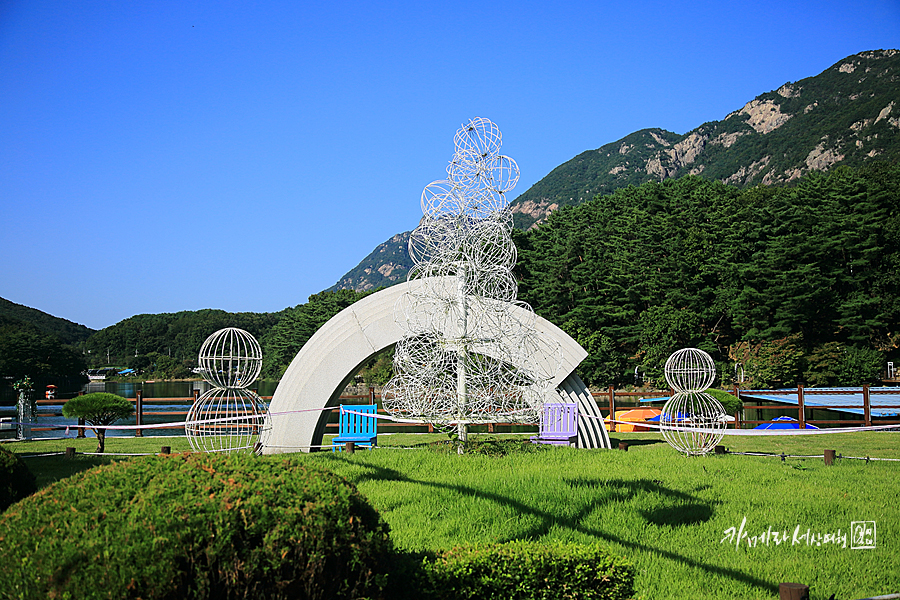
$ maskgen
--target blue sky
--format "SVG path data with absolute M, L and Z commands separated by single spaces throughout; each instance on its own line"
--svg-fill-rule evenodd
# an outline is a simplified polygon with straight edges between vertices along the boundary
M 517 160 L 522 174 L 513 199 L 564 161 L 646 127 L 661 127 L 681 134 L 737 109 L 759 94 L 819 73 L 846 56 L 865 50 L 900 47 L 900 0 L 711 2 L 634 1 L 480 2 L 256 2 L 127 1 L 60 2 L 0 0 L 0 297 L 99 329 L 136 314 L 217 308 L 232 311 L 276 311 L 305 302 L 308 296 L 331 286 L 381 242 L 419 223 L 421 188 L 444 175 L 456 128 L 475 115 L 492 119 L 503 131 L 503 152 Z

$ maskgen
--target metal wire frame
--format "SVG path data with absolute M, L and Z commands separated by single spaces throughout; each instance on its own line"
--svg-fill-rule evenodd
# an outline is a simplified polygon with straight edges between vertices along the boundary
M 660 429 L 664 439 L 673 447 L 686 455 L 701 455 L 709 453 L 718 445 L 725 433 L 727 422 L 724 408 L 714 397 L 703 391 L 676 392 L 665 404 L 660 415 Z M 704 431 L 695 431 L 700 428 Z
M 186 435 L 194 451 L 227 453 L 251 451 L 257 452 L 265 438 L 265 433 L 269 430 L 268 409 L 264 401 L 253 391 L 239 388 L 212 388 L 201 395 L 188 411 L 185 428 Z
M 259 376 L 262 366 L 262 353 L 259 343 L 250 333 L 238 328 L 225 328 L 214 333 L 207 338 L 201 347 L 198 359 L 199 367 L 205 380 L 217 387 L 234 389 L 247 387 Z
M 517 300 L 517 285 L 512 273 L 517 251 L 511 237 L 512 219 L 506 195 L 518 181 L 519 171 L 514 159 L 500 155 L 501 135 L 496 125 L 487 119 L 476 118 L 463 125 L 454 136 L 455 152 L 447 169 L 448 179 L 427 184 L 420 201 L 424 217 L 409 239 L 409 253 L 415 264 L 407 279 L 428 278 L 428 284 L 403 296 L 395 307 L 395 320 L 406 333 L 395 348 L 394 376 L 381 393 L 385 409 L 396 417 L 427 420 L 435 425 L 500 421 L 537 422 L 556 371 L 546 365 L 554 362 L 557 371 L 562 360 L 559 345 L 537 338 L 532 309 Z
M 711 386 L 716 374 L 715 364 L 711 357 L 704 351 L 694 348 L 686 348 L 677 351 L 668 358 L 664 367 L 664 373 L 667 383 L 677 392 L 703 391 Z

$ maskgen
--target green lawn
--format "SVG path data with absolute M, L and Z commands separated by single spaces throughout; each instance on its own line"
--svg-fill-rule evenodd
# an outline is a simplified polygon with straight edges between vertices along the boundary
M 458 455 L 428 447 L 426 442 L 447 437 L 407 434 L 379 437 L 380 449 L 352 454 L 324 452 L 307 455 L 307 460 L 325 465 L 356 483 L 391 526 L 393 541 L 403 550 L 441 549 L 464 543 L 493 543 L 519 539 L 599 542 L 631 560 L 637 567 L 636 589 L 638 598 L 776 598 L 779 581 L 809 584 L 812 598 L 850 600 L 900 591 L 900 504 L 897 500 L 900 462 L 869 462 L 843 459 L 828 467 L 821 458 L 786 459 L 728 454 L 689 458 L 676 453 L 654 433 L 613 434 L 613 443 L 630 442 L 629 451 L 550 448 L 502 456 Z M 733 451 L 820 455 L 826 447 L 844 455 L 900 458 L 900 433 L 870 432 L 802 437 L 727 437 L 723 443 Z M 187 450 L 185 438 L 112 438 L 107 443 L 108 452 L 158 452 L 161 445 L 170 445 L 173 451 Z M 61 457 L 28 457 L 27 462 L 45 483 L 65 475 L 66 469 L 85 468 L 98 458 L 67 461 Z M 94 450 L 95 440 L 52 442 L 10 443 L 5 446 L 24 456 L 86 443 L 84 450 Z M 877 538 L 875 549 L 851 549 L 850 526 L 853 521 L 875 521 Z M 786 531 L 786 541 L 776 545 L 774 536 L 753 546 L 733 540 L 742 523 L 749 536 Z M 793 542 L 796 527 L 800 534 L 847 535 L 846 544 Z

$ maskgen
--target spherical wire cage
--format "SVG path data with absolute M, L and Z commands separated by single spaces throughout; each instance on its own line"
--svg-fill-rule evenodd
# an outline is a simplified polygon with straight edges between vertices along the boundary
M 187 415 L 185 432 L 193 451 L 213 453 L 257 452 L 265 441 L 265 434 L 268 430 L 268 410 L 264 401 L 254 391 L 238 388 L 212 388 L 202 394 L 192 406 Z
M 238 328 L 224 328 L 210 335 L 202 345 L 198 360 L 202 375 L 213 387 L 198 398 L 188 412 L 185 427 L 185 433 L 193 450 L 205 452 L 259 452 L 266 441 L 266 435 L 271 425 L 266 403 L 254 392 L 246 388 L 254 382 L 261 371 L 262 355 L 260 345 L 250 333 Z
M 660 415 L 660 426 L 663 437 L 672 447 L 686 455 L 704 455 L 713 450 L 719 443 L 724 435 L 727 422 L 724 408 L 714 397 L 703 391 L 676 392 L 665 404 Z
M 688 455 L 703 455 L 713 450 L 723 437 L 727 423 L 724 407 L 712 396 L 704 391 L 713 383 L 716 372 L 714 362 L 708 353 L 695 348 L 686 348 L 674 352 L 665 363 L 664 374 L 667 382 L 676 392 L 664 405 L 660 418 L 661 433 L 668 443 L 678 451 Z
M 262 354 L 260 346 L 256 339 L 248 332 L 237 328 L 224 328 L 209 336 L 202 345 L 198 359 L 199 367 L 203 377 L 212 385 L 223 388 L 245 388 L 255 381 L 261 371 L 262 363 Z
M 716 374 L 715 364 L 710 355 L 703 351 L 695 348 L 686 348 L 673 353 L 667 360 L 664 367 L 664 374 L 667 382 L 676 392 L 702 391 L 711 386 Z

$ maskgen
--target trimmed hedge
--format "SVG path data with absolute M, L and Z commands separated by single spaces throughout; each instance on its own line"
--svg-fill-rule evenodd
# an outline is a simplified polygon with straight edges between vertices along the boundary
M 624 600 L 632 597 L 635 572 L 634 567 L 622 558 L 613 556 L 600 547 L 571 544 L 550 544 L 518 541 L 484 546 L 460 547 L 426 557 L 420 565 L 418 598 L 431 598 L 435 600 L 477 599 L 482 600 L 555 600 L 561 599 L 596 600 Z
M 4 448 L 0 447 L 0 511 L 4 511 L 12 504 L 32 494 L 37 491 L 36 480 L 34 475 L 21 459 L 15 454 Z
M 392 553 L 387 526 L 350 483 L 332 473 L 289 458 L 185 453 L 163 457 L 148 457 L 101 466 L 56 483 L 10 508 L 0 520 L 0 598 L 139 598 L 143 599 L 266 598 L 330 599 L 378 596 L 386 580 L 383 563 Z

